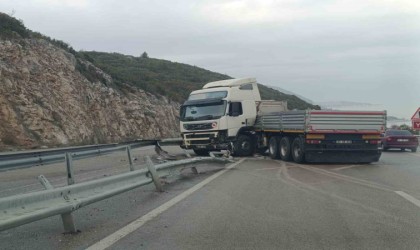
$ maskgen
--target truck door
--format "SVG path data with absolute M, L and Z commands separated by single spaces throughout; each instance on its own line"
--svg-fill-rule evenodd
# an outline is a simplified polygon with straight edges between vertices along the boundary
M 240 102 L 230 102 L 228 111 L 227 124 L 228 132 L 228 136 L 236 136 L 238 131 L 241 127 L 245 126 L 246 122 L 246 120 L 243 114 L 243 110 L 242 103 Z

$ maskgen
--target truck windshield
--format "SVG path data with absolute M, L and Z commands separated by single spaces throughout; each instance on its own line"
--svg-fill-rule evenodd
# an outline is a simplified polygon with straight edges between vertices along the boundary
M 226 107 L 226 101 L 222 101 L 218 102 L 202 104 L 189 105 L 183 106 L 181 108 L 181 116 L 180 114 L 181 121 L 195 121 L 202 120 L 217 119 L 224 115 L 225 115 Z

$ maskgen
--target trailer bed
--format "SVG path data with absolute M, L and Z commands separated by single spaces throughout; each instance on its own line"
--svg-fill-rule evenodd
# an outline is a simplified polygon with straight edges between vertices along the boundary
M 347 111 L 313 110 L 306 110 L 304 111 L 288 111 L 265 114 L 258 115 L 255 125 L 255 129 L 258 131 L 278 132 L 323 133 L 378 133 L 383 132 L 386 127 L 386 111 Z

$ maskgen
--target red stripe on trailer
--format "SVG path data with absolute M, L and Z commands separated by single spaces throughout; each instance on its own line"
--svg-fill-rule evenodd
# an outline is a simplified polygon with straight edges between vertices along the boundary
M 386 113 L 382 112 L 335 112 L 311 111 L 310 114 L 328 114 L 335 115 L 339 114 L 346 115 L 383 115 Z

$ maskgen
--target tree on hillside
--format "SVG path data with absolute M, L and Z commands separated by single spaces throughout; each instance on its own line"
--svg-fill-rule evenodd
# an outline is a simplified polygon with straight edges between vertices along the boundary
M 10 16 L 4 13 L 0 12 L 0 37 L 5 38 L 26 38 L 29 36 L 30 32 L 26 28 L 23 23 L 23 21 Z
M 147 52 L 146 51 L 142 53 L 141 58 L 149 58 Z

